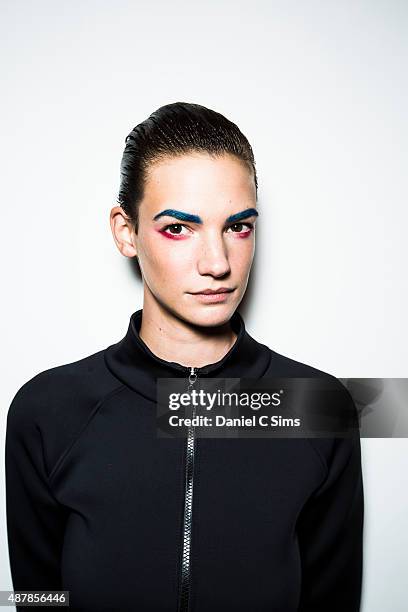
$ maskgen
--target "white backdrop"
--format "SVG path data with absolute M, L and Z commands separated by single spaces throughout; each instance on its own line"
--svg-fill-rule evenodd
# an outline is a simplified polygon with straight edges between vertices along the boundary
M 16 391 L 25 381 L 46 368 L 77 360 L 123 338 L 131 313 L 142 306 L 142 287 L 128 260 L 116 250 L 107 221 L 119 187 L 119 165 L 127 133 L 159 106 L 176 101 L 196 102 L 217 110 L 236 122 L 254 147 L 260 185 L 256 256 L 247 295 L 240 309 L 250 334 L 277 351 L 341 377 L 408 377 L 407 202 L 407 94 L 408 4 L 404 0 L 214 1 L 104 1 L 38 2 L 2 0 L 0 41 L 2 63 L 1 192 L 3 204 L 1 243 L 2 283 L 2 346 L 1 425 L 4 433 L 7 409 Z M 362 439 L 365 498 L 365 550 L 362 612 L 377 612 L 405 610 L 408 542 L 406 487 L 400 485 L 408 472 L 407 439 Z M 4 475 L 1 471 L 0 590 L 11 589 L 5 524 Z

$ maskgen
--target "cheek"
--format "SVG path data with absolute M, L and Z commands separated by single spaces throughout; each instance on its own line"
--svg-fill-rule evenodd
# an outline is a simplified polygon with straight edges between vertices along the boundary
M 191 270 L 192 257 L 191 256 L 191 244 L 188 248 L 188 241 L 174 240 L 161 236 L 158 232 L 154 231 L 151 235 L 146 235 L 141 243 L 141 257 L 146 275 L 158 279 L 162 278 L 166 280 L 171 279 L 173 283 L 182 277 L 182 273 L 186 270 Z
M 235 236 L 230 240 L 229 251 L 229 257 L 231 265 L 236 269 L 247 270 L 251 265 L 253 259 L 255 246 L 254 240 L 250 236 L 243 238 L 240 236 Z

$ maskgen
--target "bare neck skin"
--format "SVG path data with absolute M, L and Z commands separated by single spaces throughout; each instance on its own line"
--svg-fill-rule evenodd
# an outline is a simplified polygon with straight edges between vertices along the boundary
M 157 357 L 170 362 L 175 362 L 188 367 L 201 367 L 221 360 L 233 346 L 237 338 L 237 334 L 233 331 L 229 322 L 220 326 L 209 328 L 192 326 L 180 319 L 164 308 L 154 299 L 148 297 L 145 292 L 142 321 L 139 333 L 140 338 Z

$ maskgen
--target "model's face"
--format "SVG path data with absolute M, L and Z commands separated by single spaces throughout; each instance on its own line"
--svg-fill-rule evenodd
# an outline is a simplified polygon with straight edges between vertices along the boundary
M 195 153 L 162 161 L 150 167 L 146 182 L 144 198 L 140 205 L 138 233 L 132 236 L 147 292 L 164 307 L 181 318 L 193 324 L 206 326 L 219 325 L 229 320 L 244 295 L 247 285 L 255 248 L 256 194 L 253 175 L 244 163 L 229 155 L 213 158 L 206 154 Z M 213 296 L 196 295 L 201 291 L 227 288 L 233 291 Z

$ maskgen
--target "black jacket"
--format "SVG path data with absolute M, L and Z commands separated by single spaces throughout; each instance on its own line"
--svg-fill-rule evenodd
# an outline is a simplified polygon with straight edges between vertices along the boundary
M 156 382 L 158 377 L 188 377 L 190 368 L 157 358 L 139 337 L 142 309 L 132 314 L 126 335 L 120 342 L 76 362 L 49 369 L 33 377 L 18 390 L 8 411 L 6 442 L 6 488 L 8 543 L 14 590 L 70 590 L 70 608 L 78 610 L 228 612 L 358 612 L 362 577 L 363 489 L 359 436 L 352 438 L 287 439 L 197 438 L 188 456 L 185 438 L 159 438 L 156 431 Z M 230 322 L 239 335 L 234 345 L 221 361 L 195 370 L 199 377 L 295 377 L 332 376 L 277 353 L 250 337 L 240 314 L 236 310 Z

